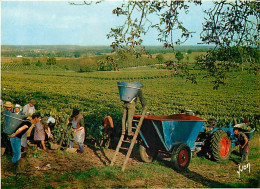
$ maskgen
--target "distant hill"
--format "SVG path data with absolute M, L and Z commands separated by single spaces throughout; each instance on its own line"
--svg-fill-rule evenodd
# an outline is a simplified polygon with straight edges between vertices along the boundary
M 87 46 L 67 45 L 38 45 L 34 46 L 30 45 L 19 46 L 11 45 L 2 45 L 2 49 L 1 50 L 2 56 L 15 57 L 20 55 L 24 57 L 35 57 L 46 56 L 51 57 L 49 56 L 60 57 L 79 57 L 83 55 L 91 55 L 89 54 L 96 55 L 100 55 L 106 53 L 110 53 L 112 49 L 108 46 Z
M 190 50 L 192 52 L 205 52 L 213 48 L 213 46 L 199 45 L 181 45 L 179 46 L 174 46 L 174 50 L 184 52 L 186 52 Z M 146 49 L 149 53 L 153 54 L 158 53 L 169 53 L 173 52 L 173 49 L 165 49 L 164 47 L 160 46 L 147 46 Z
M 2 56 L 11 57 L 23 56 L 24 57 L 35 57 L 46 56 L 51 57 L 49 56 L 60 57 L 77 57 L 93 55 L 100 55 L 108 53 L 111 53 L 112 49 L 110 46 L 90 46 L 68 45 L 25 45 L 21 46 L 11 45 L 3 45 L 2 44 L 1 49 Z M 185 52 L 189 51 L 194 52 L 205 52 L 214 47 L 210 46 L 204 46 L 200 45 L 194 46 L 187 46 L 182 45 L 184 46 L 177 46 L 176 45 L 175 50 Z M 165 49 L 164 47 L 160 46 L 146 46 L 145 48 L 150 54 L 163 53 L 169 53 L 173 52 L 173 49 Z

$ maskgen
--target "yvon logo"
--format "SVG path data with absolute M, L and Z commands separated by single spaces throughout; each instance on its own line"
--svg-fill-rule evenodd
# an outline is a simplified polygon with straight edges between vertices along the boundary
M 246 170 L 247 168 L 250 174 L 250 163 L 245 164 L 247 165 L 239 165 L 239 168 L 237 172 L 239 176 L 240 179 L 240 173 Z

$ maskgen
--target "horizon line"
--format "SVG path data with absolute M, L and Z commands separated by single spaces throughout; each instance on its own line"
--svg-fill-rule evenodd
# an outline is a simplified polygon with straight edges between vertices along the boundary
M 27 45 L 23 44 L 23 45 L 5 44 L 1 44 L 1 46 L 74 46 L 89 47 L 95 47 L 99 46 L 110 47 L 110 45 L 68 45 L 64 44 L 64 45 L 59 44 L 55 45 L 57 44 L 47 45 L 30 45 L 32 44 Z M 193 45 L 195 44 L 191 45 L 174 45 L 174 47 L 183 46 L 213 46 L 215 45 L 201 44 Z M 144 46 L 155 46 L 164 47 L 163 45 L 141 45 Z

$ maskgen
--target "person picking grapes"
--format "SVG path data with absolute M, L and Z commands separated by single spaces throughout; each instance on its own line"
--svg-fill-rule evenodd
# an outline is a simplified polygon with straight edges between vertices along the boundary
M 241 157 L 241 162 L 248 161 L 248 150 L 249 152 L 248 145 L 248 139 L 246 135 L 242 132 L 240 132 L 238 128 L 234 127 L 233 132 L 234 130 L 235 137 L 237 138 L 239 146 L 239 149 Z

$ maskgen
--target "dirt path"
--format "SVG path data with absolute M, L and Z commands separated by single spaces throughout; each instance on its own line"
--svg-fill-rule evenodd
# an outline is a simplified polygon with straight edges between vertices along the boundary
M 251 153 L 249 157 L 251 169 L 250 173 L 246 169 L 241 175 L 240 179 L 237 172 L 240 166 L 236 162 L 240 157 L 233 153 L 230 160 L 224 163 L 214 162 L 203 157 L 193 157 L 188 172 L 177 172 L 172 169 L 170 163 L 170 159 L 160 154 L 156 163 L 144 163 L 141 161 L 137 150 L 134 150 L 128 163 L 125 174 L 119 171 L 111 170 L 108 166 L 113 157 L 115 150 L 110 149 L 98 150 L 85 146 L 85 151 L 83 154 L 77 153 L 71 153 L 63 151 L 51 150 L 46 151 L 40 150 L 28 151 L 25 157 L 22 158 L 22 175 L 25 177 L 22 183 L 26 183 L 26 179 L 31 178 L 35 178 L 34 183 L 39 181 L 42 184 L 58 188 L 65 184 L 68 188 L 103 187 L 131 187 L 135 188 L 165 187 L 169 188 L 174 187 L 246 187 L 250 186 L 259 187 L 259 178 L 260 172 L 259 165 L 260 161 L 259 154 L 259 145 L 260 137 L 256 137 L 251 143 Z M 13 181 L 12 178 L 19 179 L 14 170 L 10 168 L 11 162 L 11 156 L 3 155 L 1 163 L 1 178 L 6 186 L 9 181 L 12 189 L 18 181 Z M 101 172 L 99 172 L 95 175 L 87 178 L 87 181 L 74 177 L 73 173 L 85 174 L 92 171 L 91 168 L 101 168 Z M 126 153 L 119 153 L 117 160 L 115 165 L 121 167 Z M 99 177 L 103 170 L 107 175 Z M 46 175 L 52 177 L 45 181 Z M 60 176 L 64 175 L 65 179 L 61 180 Z M 29 184 L 27 188 L 33 188 Z M 72 177 L 65 177 L 69 174 Z M 251 182 L 254 185 L 247 185 Z
M 22 170 L 27 174 L 32 174 L 34 175 L 41 174 L 41 172 L 59 172 L 59 173 L 80 171 L 84 171 L 92 167 L 103 167 L 109 165 L 113 157 L 115 150 L 110 149 L 96 150 L 89 147 L 85 146 L 84 153 L 73 153 L 54 150 L 49 150 L 45 151 L 38 149 L 33 151 L 29 151 L 25 154 L 22 154 Z M 13 171 L 8 168 L 11 163 L 10 159 L 6 161 L 2 161 L 1 170 L 2 178 L 5 178 L 14 175 Z M 134 166 L 138 164 L 143 164 L 139 159 L 135 158 L 139 156 L 134 151 L 129 160 L 127 166 L 129 167 Z M 125 153 L 118 153 L 117 160 L 115 164 L 117 166 L 122 166 L 122 162 L 124 161 L 125 157 Z

